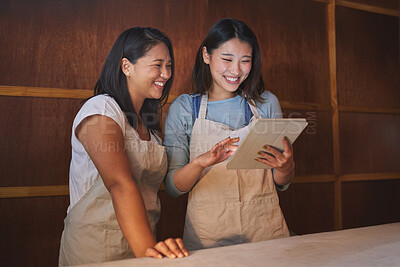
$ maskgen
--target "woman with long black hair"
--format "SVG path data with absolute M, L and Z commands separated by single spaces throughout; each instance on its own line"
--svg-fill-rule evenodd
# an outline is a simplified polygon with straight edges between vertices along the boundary
M 167 169 L 167 160 L 165 150 L 157 133 L 160 129 L 158 112 L 162 104 L 167 100 L 174 74 L 174 57 L 170 41 L 159 29 L 135 27 L 125 31 L 118 37 L 105 62 L 99 79 L 95 87 L 95 96 L 87 100 L 76 116 L 73 124 L 71 141 L 72 147 L 72 156 L 69 181 L 70 191 L 70 201 L 61 242 L 59 264 L 61 266 L 101 262 L 127 258 L 149 256 L 159 258 L 163 255 L 172 258 L 188 256 L 181 239 L 169 239 L 157 243 L 154 234 L 160 211 L 160 205 L 157 193 Z
M 289 232 L 280 207 L 276 190 L 285 190 L 294 176 L 293 148 L 287 139 L 283 139 L 284 151 L 282 152 L 270 146 L 260 147 L 259 156 L 255 160 L 274 168 L 274 173 L 270 169 L 226 170 L 227 160 L 235 151 L 239 142 L 249 130 L 250 119 L 260 118 L 282 118 L 282 112 L 277 97 L 265 89 L 261 73 L 262 62 L 257 37 L 244 22 L 233 19 L 221 19 L 213 25 L 198 50 L 192 73 L 192 83 L 195 93 L 182 95 L 175 99 L 169 108 L 164 135 L 164 143 L 167 148 L 169 167 L 165 182 L 167 192 L 174 197 L 189 192 L 183 240 L 186 247 L 191 250 L 278 238 L 289 237 Z

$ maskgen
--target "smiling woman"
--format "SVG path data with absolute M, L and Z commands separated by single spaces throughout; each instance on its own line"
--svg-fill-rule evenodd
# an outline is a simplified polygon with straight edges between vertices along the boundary
M 208 52 L 206 46 L 203 46 L 203 54 L 204 62 L 209 65 L 210 71 L 212 78 L 212 83 L 209 92 L 209 101 L 222 100 L 230 97 L 230 95 L 236 91 L 241 83 L 247 78 L 251 70 L 252 49 L 248 42 L 242 41 L 238 38 L 234 38 L 224 43 L 219 47 L 213 51 Z
M 276 188 L 282 190 L 286 189 L 294 176 L 294 166 L 292 146 L 286 139 L 282 140 L 285 150 L 282 152 L 270 147 L 259 152 L 262 158 L 255 159 L 276 169 L 273 174 L 271 170 L 252 169 L 248 170 L 226 170 L 227 158 L 233 155 L 237 147 L 238 137 L 243 137 L 248 130 L 251 118 L 280 118 L 282 114 L 278 100 L 272 93 L 265 91 L 261 71 L 261 59 L 257 38 L 248 26 L 240 21 L 232 19 L 221 19 L 210 30 L 199 48 L 192 74 L 192 83 L 197 93 L 190 95 L 181 95 L 171 105 L 166 122 L 164 137 L 169 163 L 169 168 L 165 183 L 167 191 L 174 197 L 189 192 L 187 209 L 183 239 L 187 248 L 191 250 L 285 237 L 290 235 L 279 204 Z
M 137 107 L 140 107 L 146 98 L 153 99 L 160 99 L 162 95 L 165 83 L 170 79 L 172 73 L 171 66 L 171 57 L 167 47 L 164 43 L 160 43 L 152 47 L 148 53 L 133 64 L 127 59 L 123 57 L 121 67 L 126 76 L 128 88 L 132 88 L 129 92 L 131 96 L 136 103 L 132 103 Z
M 75 117 L 71 139 L 72 151 L 69 182 L 70 190 L 70 203 L 61 240 L 59 265 L 66 266 L 145 256 L 160 258 L 164 255 L 171 258 L 188 256 L 181 239 L 169 239 L 157 243 L 154 234 L 160 211 L 160 204 L 157 193 L 166 172 L 167 164 L 165 149 L 162 145 L 157 132 L 160 128 L 157 114 L 162 102 L 167 100 L 174 72 L 174 60 L 171 43 L 165 35 L 156 29 L 136 27 L 125 31 L 117 39 L 107 58 L 95 88 L 95 95 L 86 102 Z M 143 119 L 145 114 L 147 119 L 151 113 L 153 120 Z

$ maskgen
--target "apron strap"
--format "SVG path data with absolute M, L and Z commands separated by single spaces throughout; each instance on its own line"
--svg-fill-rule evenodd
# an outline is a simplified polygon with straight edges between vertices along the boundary
M 250 106 L 247 101 L 245 97 L 244 99 L 245 106 L 244 109 L 245 122 L 244 126 L 245 126 L 249 124 L 251 119 L 253 116 L 253 114 L 251 110 Z
M 198 118 L 199 110 L 200 109 L 201 95 L 198 93 L 191 95 L 192 99 L 192 110 L 193 122 Z
M 162 140 L 158 135 L 156 131 L 152 129 L 149 129 L 149 133 L 154 137 L 159 145 L 162 145 Z M 150 139 L 151 141 L 151 138 Z
M 254 101 L 250 99 L 246 99 L 251 110 L 251 111 L 257 120 L 258 119 L 262 117 L 259 115 L 258 108 L 257 110 L 255 103 L 254 105 Z
M 203 96 L 202 94 L 201 100 L 199 113 L 198 118 L 200 119 L 204 119 L 206 118 L 206 114 L 208 98 L 208 94 L 204 94 Z

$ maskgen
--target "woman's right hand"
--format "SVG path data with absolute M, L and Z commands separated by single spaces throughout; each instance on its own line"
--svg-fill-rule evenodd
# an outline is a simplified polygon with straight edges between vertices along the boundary
M 233 138 L 229 137 L 219 142 L 215 145 L 212 148 L 212 149 L 205 153 L 197 157 L 195 160 L 197 164 L 204 168 L 214 165 L 223 161 L 234 154 L 238 146 L 233 144 L 239 141 L 239 137 Z
M 183 192 L 190 191 L 199 179 L 203 170 L 206 168 L 223 161 L 229 157 L 234 154 L 238 146 L 233 144 L 239 141 L 239 137 L 233 138 L 228 137 L 215 145 L 207 152 L 198 156 L 192 161 L 177 170 L 176 171 L 173 178 L 174 179 L 174 183 L 177 189 Z
M 164 241 L 160 241 L 155 245 L 154 246 L 147 249 L 145 255 L 147 257 L 152 257 L 162 259 L 163 255 L 169 258 L 182 258 L 186 256 L 189 256 L 189 254 L 185 248 L 183 242 L 181 238 L 169 238 Z

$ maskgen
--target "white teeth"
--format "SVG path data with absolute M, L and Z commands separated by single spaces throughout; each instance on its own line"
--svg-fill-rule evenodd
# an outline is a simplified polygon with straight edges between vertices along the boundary
M 227 80 L 233 82 L 238 80 L 239 78 L 238 77 L 234 78 L 230 77 L 226 77 Z
M 153 83 L 159 86 L 164 86 L 164 83 L 162 82 L 155 82 Z

